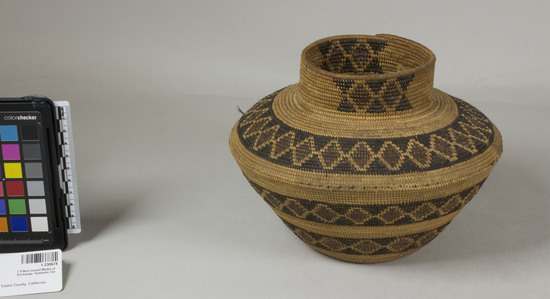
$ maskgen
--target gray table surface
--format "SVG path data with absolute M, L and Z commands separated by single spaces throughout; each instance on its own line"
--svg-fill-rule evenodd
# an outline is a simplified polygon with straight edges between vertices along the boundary
M 373 1 L 281 1 L 276 3 L 255 1 L 0 1 L 0 97 L 44 94 L 55 100 L 69 100 L 72 106 L 83 228 L 82 234 L 70 237 L 70 247 L 64 254 L 64 291 L 36 296 L 43 298 L 55 297 L 80 298 L 148 297 L 209 298 L 544 298 L 550 297 L 550 186 L 549 155 L 550 72 L 549 1 L 423 1 L 419 2 Z M 396 261 L 371 266 L 340 262 L 314 252 L 293 235 L 245 181 L 228 149 L 228 134 L 239 117 L 236 106 L 246 109 L 263 96 L 279 88 L 297 82 L 300 51 L 317 38 L 344 33 L 393 33 L 421 42 L 434 51 L 437 57 L 435 86 L 476 106 L 492 119 L 503 133 L 504 155 L 477 196 L 438 238 L 417 253 Z

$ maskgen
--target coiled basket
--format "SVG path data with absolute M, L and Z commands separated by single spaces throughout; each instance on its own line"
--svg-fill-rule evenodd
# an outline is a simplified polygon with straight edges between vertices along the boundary
M 420 43 L 392 35 L 349 35 L 329 37 L 317 41 L 303 49 L 299 83 L 279 90 L 260 100 L 238 120 L 230 135 L 230 149 L 245 177 L 288 228 L 310 247 L 322 253 L 340 260 L 359 263 L 375 263 L 393 260 L 415 252 L 441 233 L 450 222 L 473 197 L 482 185 L 502 153 L 502 139 L 495 125 L 481 112 L 466 102 L 433 88 L 435 55 Z

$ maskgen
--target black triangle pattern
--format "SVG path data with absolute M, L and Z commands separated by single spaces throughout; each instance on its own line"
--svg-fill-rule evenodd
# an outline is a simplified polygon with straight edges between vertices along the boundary
M 354 82 L 353 80 L 345 79 L 334 79 L 334 82 L 339 89 L 340 89 L 342 93 L 347 93 L 347 92 L 352 86 Z
M 348 39 L 340 40 L 340 44 L 344 50 L 348 53 L 352 53 L 351 52 L 353 48 L 358 42 L 358 40 L 354 38 L 352 38 Z
M 395 108 L 396 111 L 402 111 L 411 109 L 412 107 L 406 95 L 403 95 L 399 103 Z
M 367 81 L 346 79 L 334 79 L 333 81 L 342 94 L 342 98 L 337 109 L 342 112 L 363 113 L 382 113 L 390 111 L 405 111 L 413 108 L 405 93 L 408 87 L 414 78 L 414 74 L 410 74 L 403 76 L 382 80 Z
M 386 41 L 372 38 L 364 40 L 360 40 L 356 38 L 342 38 L 344 39 L 330 40 L 319 44 L 317 47 L 323 59 L 323 60 L 320 66 L 323 70 L 340 73 L 383 73 L 383 70 L 376 55 L 386 47 L 387 43 Z M 354 57 L 354 50 L 361 47 L 363 53 L 362 56 L 370 59 L 366 65 L 361 63 L 354 65 L 352 57 Z
M 372 91 L 376 94 L 378 94 L 383 86 L 386 82 L 386 80 L 379 80 L 375 81 L 371 81 L 367 82 L 367 84 Z
M 332 46 L 332 42 L 330 41 L 326 41 L 328 42 L 324 42 L 318 45 L 318 48 L 321 53 L 323 56 L 327 56 L 328 55 L 330 50 Z
M 344 64 L 342 70 L 343 73 L 351 73 L 355 71 L 355 67 L 354 66 L 350 60 L 349 58 L 346 58 L 344 62 Z
M 378 58 L 372 58 L 371 62 L 368 64 L 366 69 L 373 73 L 383 74 L 384 73 L 379 61 Z
M 378 54 L 387 44 L 387 42 L 382 40 L 374 39 L 368 39 L 367 42 L 371 48 L 373 50 L 374 54 Z
M 397 78 L 397 83 L 398 81 L 403 91 L 405 91 L 409 85 L 412 81 L 415 75 L 414 74 L 411 74 L 403 76 Z
M 344 98 L 340 104 L 338 108 L 338 111 L 345 112 L 356 112 L 356 110 L 350 102 L 345 98 Z
M 334 82 L 342 94 L 342 99 L 337 109 L 338 111 L 352 113 L 381 113 L 389 111 L 402 111 L 412 109 L 411 101 L 404 94 L 414 78 L 414 74 L 408 74 L 396 78 L 366 82 L 358 82 L 348 79 L 334 79 Z M 317 47 L 322 57 L 320 68 L 328 71 L 340 73 L 374 73 L 383 74 L 384 72 L 378 55 L 384 50 L 387 45 L 387 41 L 375 38 L 360 39 L 356 38 L 344 38 L 336 40 L 329 40 L 319 44 Z M 368 89 L 368 95 L 362 95 L 357 98 L 351 94 L 358 88 L 364 88 Z M 394 88 L 397 84 L 400 88 Z M 385 88 L 389 90 L 384 93 Z
M 381 113 L 386 112 L 386 110 L 382 105 L 378 99 L 375 99 L 372 104 L 371 104 L 367 110 L 367 113 Z

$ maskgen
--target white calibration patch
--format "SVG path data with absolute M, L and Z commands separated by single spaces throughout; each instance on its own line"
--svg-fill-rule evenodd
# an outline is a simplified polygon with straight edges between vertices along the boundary
M 29 252 L 4 254 L 0 254 L 0 296 L 6 296 L 53 292 L 57 292 L 62 290 L 62 251 L 58 249 L 52 250 Z

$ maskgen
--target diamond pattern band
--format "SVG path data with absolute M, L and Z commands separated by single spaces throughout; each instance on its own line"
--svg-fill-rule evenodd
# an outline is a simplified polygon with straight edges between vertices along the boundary
M 268 161 L 290 167 L 313 171 L 321 170 L 334 173 L 391 174 L 434 170 L 464 161 L 485 151 L 491 144 L 494 138 L 494 132 L 491 122 L 478 110 L 460 99 L 452 97 L 458 107 L 459 115 L 450 125 L 433 132 L 403 138 L 367 139 L 337 138 L 313 134 L 290 127 L 276 117 L 272 109 L 272 102 L 279 92 L 275 92 L 261 100 L 243 115 L 238 125 L 238 133 L 242 143 L 252 152 Z
M 297 218 L 314 222 L 347 226 L 379 226 L 411 224 L 438 218 L 460 210 L 471 200 L 481 187 L 483 182 L 461 192 L 440 198 L 433 199 L 428 201 L 409 202 L 400 204 L 367 204 L 363 205 L 355 204 L 332 204 L 305 199 L 294 198 L 285 196 L 265 189 L 249 180 L 251 185 L 271 207 L 292 216 Z
M 297 236 L 303 241 L 315 249 L 320 249 L 327 250 L 331 252 L 343 253 L 353 255 L 378 255 L 402 252 L 416 249 L 422 247 L 436 237 L 446 228 L 447 224 L 431 230 L 414 234 L 401 236 L 384 238 L 363 239 L 341 238 L 326 236 L 306 231 L 290 223 L 283 220 L 286 226 Z

